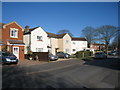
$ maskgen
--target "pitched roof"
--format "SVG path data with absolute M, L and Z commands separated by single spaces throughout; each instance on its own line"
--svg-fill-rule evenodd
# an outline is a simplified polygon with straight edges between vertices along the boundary
M 65 33 L 63 34 L 57 34 L 57 38 L 62 38 L 67 34 Z
M 90 45 L 105 45 L 105 44 L 93 43 L 93 44 Z
M 85 38 L 81 37 L 72 37 L 72 40 L 79 41 L 87 41 Z
M 4 27 L 2 26 L 6 24 L 0 22 L 0 28 Z
M 46 32 L 48 35 L 48 37 L 59 38 L 63 38 L 66 34 L 67 33 L 61 34 L 56 34 L 48 32 Z
M 32 28 L 27 31 L 29 32 L 24 32 L 24 35 L 28 34 L 32 34 L 30 33 L 35 30 L 35 29 L 39 27 L 40 26 L 33 28 Z
M 57 35 L 53 33 L 47 32 L 45 32 L 49 35 L 47 36 L 50 37 L 57 38 Z
M 24 42 L 21 40 L 9 40 L 7 41 L 11 44 L 19 44 L 24 45 Z
M 4 26 L 10 25 L 10 24 L 14 23 L 18 25 L 22 30 L 23 31 L 25 30 L 15 21 L 5 24 L 3 23 Z

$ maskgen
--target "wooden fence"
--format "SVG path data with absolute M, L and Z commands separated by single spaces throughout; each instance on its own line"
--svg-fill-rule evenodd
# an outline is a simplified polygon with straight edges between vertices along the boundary
M 47 61 L 49 61 L 49 53 L 47 52 L 32 52 L 31 56 L 30 54 L 25 54 L 25 59 L 29 59 L 30 61 L 30 56 L 32 60 Z

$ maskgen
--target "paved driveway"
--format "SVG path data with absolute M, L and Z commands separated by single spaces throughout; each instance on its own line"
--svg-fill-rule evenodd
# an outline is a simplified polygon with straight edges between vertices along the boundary
M 26 60 L 28 59 L 23 60 L 19 60 L 19 63 L 17 65 L 20 66 L 29 66 L 36 65 L 40 65 L 53 62 L 58 62 L 62 61 L 73 60 L 69 58 L 70 59 L 65 59 L 61 58 L 55 61 L 50 61 L 48 62 L 44 61 L 32 60 Z M 15 65 L 17 64 L 13 64 L 9 65 L 6 66 L 17 66 Z
M 33 65 L 25 67 L 26 66 L 18 66 L 20 65 L 12 66 L 3 66 L 3 78 L 2 76 L 3 82 L 3 88 L 81 88 L 85 87 L 90 88 L 113 88 L 118 87 L 118 78 L 119 70 L 115 68 L 109 66 L 113 65 L 113 66 L 115 65 L 115 61 L 117 61 L 117 59 L 114 59 L 110 58 L 105 60 L 90 61 L 92 62 L 87 61 L 85 62 L 81 60 L 67 60 L 56 62 L 52 62 L 46 63 L 39 65 Z M 113 63 L 108 63 L 111 62 Z

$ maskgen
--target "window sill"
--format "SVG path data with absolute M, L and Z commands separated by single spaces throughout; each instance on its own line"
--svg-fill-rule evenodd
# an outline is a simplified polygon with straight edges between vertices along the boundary
M 36 40 L 39 41 L 44 41 L 42 40 Z
M 19 38 L 17 37 L 9 37 L 12 38 Z

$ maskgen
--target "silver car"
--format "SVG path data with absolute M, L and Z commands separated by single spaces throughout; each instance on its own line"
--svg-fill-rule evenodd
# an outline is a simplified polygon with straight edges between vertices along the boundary
M 58 56 L 51 54 L 49 54 L 49 58 L 51 62 L 52 61 L 58 60 Z
M 103 52 L 97 52 L 96 54 L 95 52 L 95 57 L 93 58 L 107 58 L 107 55 Z
M 18 59 L 17 58 L 13 53 L 7 52 L 0 52 L 0 56 L 2 64 L 8 64 L 13 63 L 17 64 L 18 63 Z

